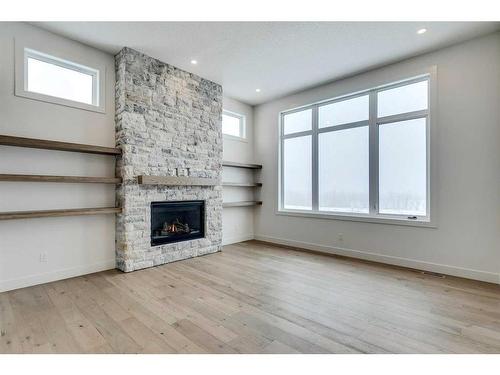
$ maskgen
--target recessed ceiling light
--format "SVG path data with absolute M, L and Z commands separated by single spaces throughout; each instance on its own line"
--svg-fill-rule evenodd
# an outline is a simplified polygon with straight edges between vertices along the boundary
M 262 89 L 258 88 L 254 90 L 257 92 L 261 92 L 261 90 Z
M 191 64 L 196 65 L 198 63 L 197 60 L 193 60 L 195 59 L 191 60 Z
M 426 28 L 422 28 L 418 30 L 417 33 L 418 34 L 424 34 L 427 30 Z

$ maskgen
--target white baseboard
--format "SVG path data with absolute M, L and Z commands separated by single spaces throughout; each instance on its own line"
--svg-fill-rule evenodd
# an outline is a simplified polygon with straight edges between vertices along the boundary
M 21 278 L 6 280 L 0 280 L 0 292 L 3 292 L 26 287 L 50 282 L 97 272 L 116 268 L 115 267 L 115 259 L 113 259 L 77 267 L 67 268 Z
M 239 235 L 227 237 L 228 238 L 223 238 L 222 245 L 227 245 L 240 242 L 251 240 L 256 238 L 255 237 L 254 234 L 242 234 L 244 235 Z
M 500 275 L 496 273 L 472 269 L 458 267 L 422 261 L 406 258 L 392 256 L 356 250 L 323 245 L 305 242 L 286 239 L 263 235 L 255 235 L 255 239 L 276 244 L 318 251 L 326 253 L 345 256 L 394 265 L 416 269 L 476 280 L 500 284 Z

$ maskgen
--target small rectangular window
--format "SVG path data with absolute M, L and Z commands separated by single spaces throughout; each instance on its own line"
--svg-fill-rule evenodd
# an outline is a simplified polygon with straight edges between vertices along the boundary
M 16 91 L 16 95 L 51 103 L 95 111 L 104 112 L 104 90 L 101 85 L 104 69 L 103 67 L 95 68 L 22 46 L 16 46 Z
M 222 133 L 227 136 L 238 138 L 246 138 L 245 131 L 245 116 L 235 113 L 227 111 L 223 111 L 222 118 Z

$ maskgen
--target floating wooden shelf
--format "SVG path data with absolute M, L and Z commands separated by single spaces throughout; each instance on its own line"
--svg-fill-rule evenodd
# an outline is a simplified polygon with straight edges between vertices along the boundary
M 77 152 L 94 154 L 115 155 L 121 155 L 121 150 L 117 148 L 106 147 L 74 143 L 28 138 L 0 135 L 0 145 L 31 148 L 44 149 L 62 151 Z
M 217 179 L 206 178 L 190 177 L 164 176 L 155 176 L 140 175 L 138 178 L 138 183 L 144 185 L 156 185 L 179 186 L 214 186 L 220 184 Z
M 228 167 L 244 168 L 251 169 L 261 169 L 263 165 L 256 164 L 252 164 L 235 162 L 223 161 L 221 165 Z M 223 207 L 242 207 L 262 205 L 262 201 L 242 201 L 238 202 L 223 202 Z M 240 187 L 261 187 L 262 183 L 253 182 L 251 183 L 227 182 L 223 182 L 223 186 Z
M 240 207 L 249 206 L 262 205 L 262 201 L 243 201 L 239 202 L 225 202 L 223 203 L 223 207 Z
M 74 176 L 64 176 L 42 175 L 35 175 L 13 174 L 0 174 L 0 181 L 7 181 L 12 182 L 16 181 L 21 182 L 45 182 L 68 183 L 95 183 L 114 184 L 118 184 L 122 182 L 122 178 L 108 177 L 96 177 Z
M 246 183 L 228 182 L 223 182 L 222 184 L 223 186 L 238 187 L 261 187 L 262 185 L 262 183 Z
M 68 209 L 51 210 L 35 211 L 20 211 L 4 212 L 0 212 L 0 220 L 26 219 L 29 218 L 54 217 L 71 216 L 94 215 L 99 214 L 103 214 L 120 213 L 122 209 L 118 207 L 106 207 L 104 208 L 90 208 Z
M 256 169 L 262 169 L 262 165 L 255 164 L 239 163 L 235 162 L 223 161 L 222 164 L 224 166 L 241 168 Z

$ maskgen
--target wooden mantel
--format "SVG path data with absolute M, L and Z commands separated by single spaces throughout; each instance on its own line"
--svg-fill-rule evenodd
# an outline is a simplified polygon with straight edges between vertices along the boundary
M 220 185 L 220 183 L 217 179 L 194 177 L 187 177 L 165 176 L 140 175 L 138 178 L 138 183 L 142 185 L 155 185 L 178 186 L 213 186 Z

